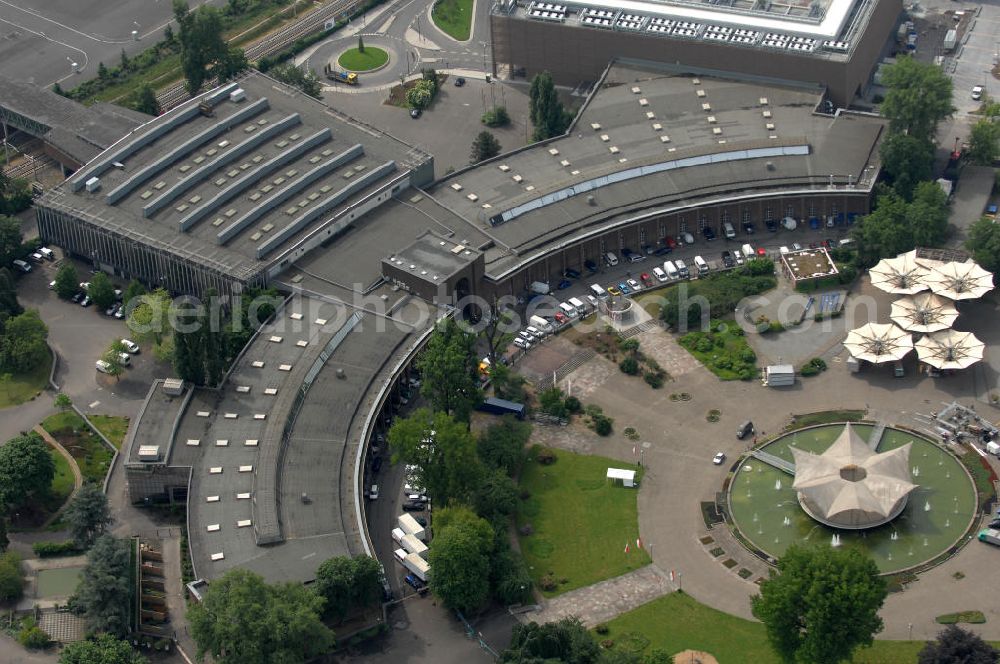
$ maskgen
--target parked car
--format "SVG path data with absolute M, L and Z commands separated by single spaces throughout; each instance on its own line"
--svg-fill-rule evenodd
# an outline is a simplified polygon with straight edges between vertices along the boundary
M 521 337 L 517 337 L 513 339 L 513 344 L 518 347 L 524 350 L 529 350 L 532 344 Z
M 54 281 L 50 281 L 48 286 L 49 290 L 53 290 L 55 289 L 56 281 L 52 280 Z
M 612 286 L 607 287 L 607 291 L 610 295 L 615 296 L 623 295 L 621 291 L 616 285 L 610 285 Z
M 571 268 L 567 268 L 564 272 L 564 276 L 569 279 L 579 279 L 582 274 L 578 271 Z
M 110 373 L 110 364 L 103 360 L 96 360 L 95 367 L 97 371 L 107 374 Z
M 425 502 L 419 501 L 406 500 L 402 505 L 402 509 L 405 511 L 423 511 L 427 506 Z
M 140 348 L 138 344 L 133 341 L 129 339 L 121 339 L 120 342 L 127 352 L 134 354 L 140 353 Z
M 372 466 L 372 473 L 378 473 L 382 467 L 383 461 L 383 456 L 377 456 L 373 459 Z
M 742 223 L 742 227 L 746 235 L 750 235 L 754 234 L 755 230 L 755 225 L 751 222 L 747 221 Z
M 716 465 L 720 465 L 726 460 L 726 455 L 722 452 L 718 452 L 713 458 L 712 462 Z
M 457 77 L 455 80 L 454 85 L 457 87 L 461 87 L 465 85 L 466 81 L 464 77 Z
M 643 286 L 650 287 L 654 285 L 654 281 L 653 280 L 648 273 L 643 273 L 639 276 Z M 653 268 L 656 269 L 658 268 Z
M 803 248 L 801 244 L 797 242 L 793 242 L 791 246 L 791 250 L 794 251 L 801 251 Z
M 563 324 L 567 323 L 570 319 L 562 312 L 560 311 L 555 313 L 554 318 L 559 324 Z
M 653 267 L 653 273 L 656 278 L 659 282 L 665 282 L 669 279 L 666 273 L 659 267 Z
M 78 303 L 83 299 L 84 295 L 82 292 L 77 292 L 70 298 L 72 303 Z
M 567 279 L 562 279 L 557 286 L 557 290 L 564 290 L 569 288 L 572 286 L 572 282 Z
M 114 314 L 115 318 L 120 320 L 124 318 L 126 313 L 126 308 L 123 304 Z
M 80 306 L 85 307 L 85 308 L 90 306 L 92 302 L 91 297 L 90 299 L 89 295 L 85 295 L 79 302 Z
M 594 273 L 598 272 L 598 265 L 593 261 L 588 259 L 584 261 L 584 266 L 589 272 Z
M 737 249 L 732 251 L 732 253 L 737 265 L 744 265 L 744 259 L 743 255 L 741 251 Z
M 769 232 L 776 232 L 778 227 L 778 222 L 774 219 L 769 219 L 764 222 Z
M 632 292 L 637 292 L 642 289 L 642 285 L 636 280 L 631 278 L 627 280 L 627 283 Z
M 984 91 L 984 86 L 977 85 L 972 88 L 971 94 L 971 98 L 977 101 L 982 99 Z
M 627 283 L 622 282 L 617 285 L 619 290 L 622 295 L 628 295 L 631 293 L 631 289 Z
M 717 237 L 714 231 L 710 226 L 705 226 L 702 230 L 703 235 L 707 241 L 712 241 Z
M 687 232 L 683 232 L 678 238 L 683 241 L 684 244 L 690 245 L 694 243 L 694 237 L 691 233 Z
M 416 119 L 420 117 L 422 113 L 420 109 L 413 108 L 415 109 L 411 109 L 409 114 L 412 119 Z
M 732 255 L 729 251 L 723 251 L 721 254 L 722 261 L 725 268 L 731 268 L 735 266 L 735 261 Z
M 110 317 L 114 315 L 117 311 L 119 307 L 118 303 L 110 305 L 105 311 L 105 315 Z
M 424 582 L 412 574 L 407 574 L 404 579 L 407 584 L 411 586 L 418 591 L 422 590 L 425 586 Z

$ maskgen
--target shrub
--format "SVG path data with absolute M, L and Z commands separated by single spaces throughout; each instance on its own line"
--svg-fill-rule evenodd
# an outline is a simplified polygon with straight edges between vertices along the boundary
M 79 551 L 74 542 L 70 541 L 60 542 L 45 541 L 35 542 L 32 546 L 33 551 L 38 557 L 43 558 L 67 555 L 72 555 L 78 553 Z
M 553 387 L 545 391 L 538 395 L 539 402 L 541 411 L 558 418 L 565 418 L 567 414 L 567 408 L 563 398 L 563 392 L 558 388 Z
M 578 398 L 573 396 L 568 396 L 564 402 L 564 406 L 567 412 L 574 414 L 581 412 L 582 408 L 582 404 Z
M 664 383 L 664 377 L 663 372 L 656 372 L 648 371 L 643 375 L 644 379 L 652 388 L 657 389 L 661 388 Z
M 779 321 L 770 321 L 768 327 L 768 331 L 773 333 L 777 333 L 781 332 L 785 330 L 785 326 Z
M 609 629 L 607 625 L 602 623 L 595 627 L 595 632 L 600 635 L 605 635 L 609 633 Z
M 821 371 L 813 365 L 809 364 L 805 364 L 801 369 L 799 373 L 804 377 L 808 377 L 818 375 Z
M 537 462 L 543 465 L 550 465 L 556 462 L 557 457 L 553 449 L 543 448 L 537 453 L 536 458 Z
M 484 113 L 481 119 L 482 123 L 490 127 L 497 127 L 509 125 L 511 121 L 510 117 L 505 106 L 495 106 L 494 108 Z
M 558 585 L 556 578 L 550 573 L 543 576 L 539 581 L 539 586 L 543 591 L 547 591 L 551 592 L 557 589 Z
M 607 436 L 611 434 L 613 429 L 613 419 L 604 415 L 599 415 L 591 419 L 594 432 L 601 436 Z
M 619 365 L 621 371 L 629 375 L 637 375 L 639 372 L 639 365 L 637 359 L 631 356 L 625 358 Z
M 24 578 L 20 565 L 21 560 L 19 555 L 13 551 L 8 551 L 0 556 L 0 601 L 15 601 L 21 598 L 23 592 Z
M 838 275 L 838 282 L 841 284 L 847 284 L 853 282 L 857 276 L 857 269 L 854 267 L 849 265 L 841 268 Z
M 18 634 L 18 640 L 21 645 L 31 650 L 45 648 L 49 645 L 51 640 L 48 634 L 40 628 L 32 624 L 24 627 Z

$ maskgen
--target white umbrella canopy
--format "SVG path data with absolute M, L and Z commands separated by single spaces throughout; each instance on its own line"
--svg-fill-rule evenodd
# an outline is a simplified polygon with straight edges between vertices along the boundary
M 917 263 L 914 252 L 908 252 L 892 258 L 883 259 L 875 266 L 868 270 L 872 285 L 885 292 L 897 294 L 913 294 L 927 289 L 928 285 L 924 283 L 923 279 L 928 272 L 927 268 Z
M 954 330 L 946 330 L 926 335 L 915 343 L 920 361 L 942 370 L 963 369 L 983 360 L 984 344 L 970 332 L 962 332 Z
M 913 342 L 910 333 L 892 324 L 869 323 L 849 332 L 843 344 L 853 357 L 859 360 L 864 360 L 876 364 L 900 360 L 913 349 Z
M 974 262 L 949 262 L 930 270 L 923 280 L 931 289 L 935 293 L 955 300 L 976 299 L 981 297 L 993 288 L 993 275 Z
M 913 332 L 928 333 L 948 329 L 953 325 L 958 316 L 958 310 L 950 299 L 931 293 L 925 292 L 900 298 L 892 303 L 890 319 L 903 329 Z

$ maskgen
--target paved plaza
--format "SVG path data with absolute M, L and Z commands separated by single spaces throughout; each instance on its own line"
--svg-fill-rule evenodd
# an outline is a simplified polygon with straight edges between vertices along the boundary
M 835 329 L 784 333 L 778 339 L 801 357 L 822 356 L 830 368 L 818 377 L 799 379 L 794 388 L 768 389 L 755 382 L 722 382 L 689 357 L 670 335 L 655 328 L 639 334 L 641 348 L 657 358 L 673 379 L 655 392 L 642 381 L 624 374 L 603 357 L 597 356 L 566 376 L 560 384 L 588 404 L 597 404 L 615 418 L 615 434 L 602 439 L 575 421 L 566 427 L 536 426 L 533 442 L 635 462 L 642 458 L 646 472 L 638 499 L 641 538 L 653 557 L 654 568 L 682 573 L 684 590 L 703 603 L 741 617 L 751 618 L 749 598 L 757 591 L 754 581 L 768 574 L 768 567 L 738 544 L 723 525 L 707 529 L 698 503 L 716 500 L 730 465 L 714 466 L 710 459 L 719 450 L 735 460 L 747 445 L 734 437 L 738 423 L 752 418 L 761 437 L 776 434 L 788 424 L 793 414 L 839 409 L 863 409 L 872 417 L 891 417 L 891 422 L 931 433 L 921 415 L 938 411 L 942 404 L 958 399 L 992 421 L 999 418 L 989 396 L 997 387 L 997 372 L 988 360 L 972 370 L 934 380 L 916 372 L 916 360 L 910 357 L 905 378 L 894 378 L 889 367 L 866 367 L 858 374 L 849 373 L 840 340 L 848 322 L 834 322 Z M 914 638 L 932 638 L 940 629 L 934 617 L 951 611 L 978 609 L 987 614 L 987 623 L 968 627 L 988 638 L 1000 639 L 1000 623 L 993 590 L 1000 579 L 995 549 L 972 541 L 950 560 L 923 574 L 903 592 L 890 595 L 881 614 L 886 624 L 880 638 L 899 639 Z M 998 302 L 993 293 L 981 301 L 962 305 L 961 327 L 986 338 L 988 349 L 1000 340 L 988 330 Z M 853 323 L 888 320 L 890 297 L 875 291 L 863 276 L 849 299 L 871 304 Z M 599 585 L 578 592 L 590 597 L 584 607 L 599 607 L 601 621 L 610 609 L 624 610 L 615 591 L 602 593 Z M 561 356 L 573 355 L 559 338 L 547 342 Z M 631 425 L 641 436 L 638 445 L 620 433 Z M 710 423 L 704 417 L 710 408 L 722 411 L 720 422 Z M 556 597 L 540 615 L 545 616 L 567 601 Z M 670 401 L 670 393 L 689 392 L 691 401 Z M 720 563 L 731 556 L 738 564 L 730 570 Z M 520 364 L 531 371 L 534 350 Z M 714 557 L 709 551 L 718 545 L 727 555 Z M 743 567 L 751 573 L 747 580 L 736 574 Z M 754 347 L 761 338 L 749 335 Z

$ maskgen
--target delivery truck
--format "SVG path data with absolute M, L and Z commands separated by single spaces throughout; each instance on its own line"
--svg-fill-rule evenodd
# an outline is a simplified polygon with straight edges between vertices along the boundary
M 430 570 L 430 565 L 419 554 L 409 553 L 402 561 L 403 566 L 411 572 L 418 578 L 426 583 L 428 581 Z
M 333 68 L 328 63 L 324 68 L 324 73 L 327 79 L 336 82 L 341 82 L 350 85 L 358 85 L 359 81 L 357 73 L 338 70 Z
M 425 528 L 412 516 L 404 513 L 397 518 L 397 527 L 406 534 L 412 535 L 418 539 L 426 541 L 427 537 Z
M 763 385 L 770 387 L 777 387 L 794 385 L 795 381 L 795 371 L 793 365 L 769 365 L 764 369 Z

